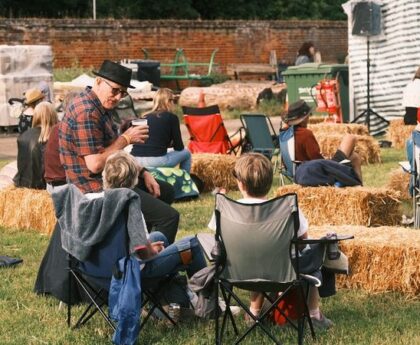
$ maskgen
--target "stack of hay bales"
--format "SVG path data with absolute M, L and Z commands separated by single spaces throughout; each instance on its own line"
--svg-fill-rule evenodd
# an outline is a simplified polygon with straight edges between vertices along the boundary
M 352 134 L 356 136 L 357 142 L 355 150 L 360 156 L 363 164 L 374 163 L 381 163 L 380 152 L 380 147 L 377 141 L 370 135 L 366 126 L 361 124 L 341 124 L 319 123 L 317 124 L 311 124 L 309 127 L 313 132 L 320 146 L 322 154 L 327 158 L 331 158 L 338 148 L 342 139 L 344 134 Z
M 390 123 L 387 134 L 387 139 L 391 141 L 393 147 L 400 149 L 405 147 L 406 141 L 411 135 L 412 131 L 415 129 L 415 125 L 405 125 L 403 119 L 399 119 L 395 120 L 391 120 Z
M 194 174 L 204 182 L 204 191 L 210 191 L 217 187 L 222 187 L 231 190 L 237 190 L 237 184 L 233 174 L 236 158 L 234 155 L 213 154 L 204 153 L 202 154 L 192 154 L 192 164 L 191 173 Z
M 283 195 L 289 193 L 297 193 L 298 197 L 299 207 L 303 212 L 308 220 L 310 225 L 341 225 L 345 224 L 369 226 L 380 226 L 385 225 L 390 226 L 399 224 L 402 216 L 402 212 L 400 206 L 399 193 L 392 190 L 363 187 L 349 187 L 345 188 L 329 187 L 304 187 L 297 185 L 287 185 L 278 188 L 277 192 L 277 196 Z
M 400 168 L 391 172 L 386 188 L 389 189 L 399 192 L 402 200 L 407 200 L 411 199 L 411 197 L 409 193 L 409 187 L 410 179 L 411 175 L 409 173 L 405 172 Z
M 309 233 L 312 238 L 318 238 L 323 236 L 328 232 L 335 232 L 339 234 L 353 234 L 355 239 L 340 242 L 341 250 L 348 256 L 351 271 L 348 277 L 341 275 L 337 276 L 338 286 L 354 289 L 361 288 L 370 292 L 383 292 L 394 291 L 402 293 L 410 297 L 420 297 L 420 238 L 418 230 L 398 227 L 387 227 L 369 228 L 357 226 L 339 226 L 335 227 L 327 226 L 310 227 Z
M 356 135 L 357 141 L 356 145 L 355 150 L 359 155 L 363 164 L 373 163 L 381 163 L 380 151 L 380 147 L 378 143 L 372 136 L 364 135 Z M 343 135 L 337 134 L 332 134 L 323 132 L 319 132 L 316 136 L 316 138 L 320 146 L 321 152 L 326 158 L 331 158 L 335 153 L 338 148 L 343 137 Z
M 344 134 L 369 135 L 369 132 L 367 126 L 360 124 L 343 123 L 343 124 L 319 123 L 315 124 L 310 124 L 309 128 L 314 134 L 317 138 L 318 133 L 325 133 Z
M 37 190 L 33 189 L 9 187 L 0 191 L 0 226 L 24 229 L 33 229 L 46 234 L 51 234 L 55 226 L 56 220 L 53 204 L 51 197 L 46 190 Z

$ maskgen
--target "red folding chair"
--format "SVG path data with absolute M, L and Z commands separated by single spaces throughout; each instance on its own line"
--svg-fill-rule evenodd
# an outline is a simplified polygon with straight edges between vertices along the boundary
M 233 145 L 224 125 L 223 122 L 218 105 L 214 105 L 202 108 L 186 107 L 182 107 L 184 116 L 184 121 L 190 135 L 189 150 L 193 153 L 218 153 L 223 154 L 236 153 L 236 148 L 240 147 L 241 139 L 238 144 Z M 240 128 L 234 135 L 239 134 L 241 136 Z

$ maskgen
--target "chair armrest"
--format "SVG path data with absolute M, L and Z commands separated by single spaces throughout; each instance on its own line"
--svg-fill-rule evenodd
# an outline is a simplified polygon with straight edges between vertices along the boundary
M 299 276 L 313 286 L 317 287 L 321 286 L 321 281 L 317 278 L 311 275 L 307 274 L 300 273 Z
M 332 243 L 344 240 L 354 239 L 354 235 L 337 235 L 337 237 L 335 238 L 329 238 L 311 239 L 302 239 L 292 240 L 293 243 L 302 244 L 307 244 L 326 243 Z

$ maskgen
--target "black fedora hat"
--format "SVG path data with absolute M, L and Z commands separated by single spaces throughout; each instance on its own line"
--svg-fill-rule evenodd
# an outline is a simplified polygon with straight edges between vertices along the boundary
M 302 100 L 299 100 L 294 103 L 293 103 L 289 106 L 288 111 L 284 119 L 285 122 L 289 125 L 296 125 L 300 123 L 304 120 L 310 115 L 311 115 L 312 107 L 309 106 L 306 102 Z
M 93 71 L 93 74 L 116 83 L 122 86 L 130 88 L 136 88 L 130 84 L 132 73 L 131 69 L 109 60 L 104 60 L 98 72 Z

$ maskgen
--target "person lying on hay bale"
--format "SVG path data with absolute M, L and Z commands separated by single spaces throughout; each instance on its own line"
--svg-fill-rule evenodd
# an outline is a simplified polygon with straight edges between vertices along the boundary
M 267 195 L 271 187 L 273 179 L 273 168 L 271 162 L 264 155 L 257 153 L 247 153 L 238 158 L 234 169 L 234 173 L 242 198 L 236 201 L 242 203 L 249 204 L 262 203 L 268 200 Z M 310 260 L 318 261 L 320 253 L 318 250 L 311 246 L 311 248 L 305 248 L 301 250 L 308 259 L 308 263 L 301 271 L 308 274 L 315 275 L 323 284 L 318 288 L 313 286 L 309 288 L 308 304 L 310 315 L 314 326 L 321 329 L 327 329 L 333 326 L 333 322 L 324 316 L 320 309 L 319 303 L 320 297 L 328 297 L 336 294 L 335 285 L 335 276 L 333 272 L 322 269 L 320 273 L 312 271 Z M 263 294 L 259 292 L 251 292 L 250 311 L 257 317 L 262 313 L 264 298 Z M 299 226 L 298 235 L 300 239 L 304 239 L 308 238 L 308 222 L 303 213 L 299 209 Z M 216 231 L 216 219 L 214 214 L 208 226 L 212 230 Z M 342 260 L 346 260 L 343 253 Z M 308 271 L 304 271 L 305 267 Z M 249 316 L 245 313 L 245 317 Z
M 361 161 L 360 157 L 354 150 L 357 140 L 355 136 L 347 133 L 343 138 L 336 152 L 330 161 L 324 158 L 320 151 L 320 147 L 312 131 L 308 129 L 309 117 L 312 113 L 312 109 L 304 100 L 300 100 L 290 105 L 284 120 L 288 126 L 287 131 L 293 131 L 295 143 L 295 160 L 299 163 L 296 169 L 295 181 L 300 184 L 310 186 L 329 185 L 333 185 L 337 182 L 342 186 L 347 186 L 362 185 L 362 180 Z
M 92 88 L 88 88 L 70 101 L 59 127 L 59 148 L 60 160 L 65 170 L 67 182 L 74 184 L 84 193 L 100 192 L 103 188 L 101 173 L 109 155 L 131 144 L 143 144 L 148 137 L 148 125 L 131 126 L 124 134 L 119 135 L 111 114 L 112 109 L 116 107 L 121 98 L 127 95 L 127 88 L 134 88 L 130 85 L 132 70 L 112 61 L 104 60 L 98 72 L 92 72 L 97 76 Z M 150 230 L 155 228 L 164 233 L 171 244 L 174 240 L 178 229 L 179 213 L 169 205 L 174 201 L 174 192 L 172 186 L 165 182 L 157 181 L 144 167 L 140 172 L 139 184 L 134 190 L 142 198 L 141 209 Z

